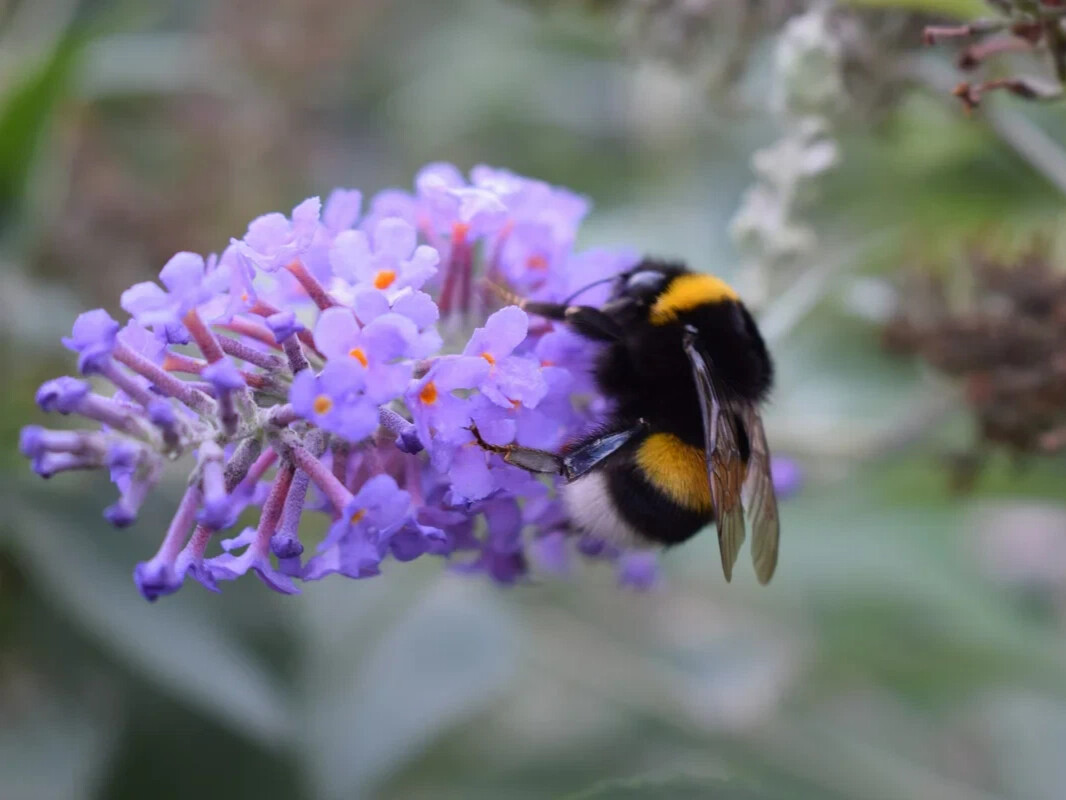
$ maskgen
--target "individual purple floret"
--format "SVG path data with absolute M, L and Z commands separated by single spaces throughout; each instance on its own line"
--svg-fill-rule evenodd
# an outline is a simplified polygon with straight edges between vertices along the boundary
M 211 591 L 250 572 L 279 593 L 297 593 L 300 583 L 335 575 L 366 579 L 425 556 L 447 560 L 459 572 L 484 574 L 500 584 L 514 584 L 534 574 L 570 574 L 576 558 L 612 562 L 621 585 L 647 590 L 660 580 L 656 557 L 648 551 L 625 551 L 572 530 L 555 478 L 530 475 L 478 446 L 471 425 L 486 442 L 556 451 L 597 424 L 607 409 L 591 375 L 597 347 L 563 326 L 498 302 L 491 286 L 508 288 L 535 300 L 558 302 L 580 292 L 579 302 L 596 305 L 606 301 L 609 279 L 638 263 L 632 250 L 577 250 L 574 245 L 589 202 L 569 190 L 482 165 L 465 176 L 452 165 L 436 163 L 419 171 L 412 191 L 388 190 L 366 200 L 357 190 L 336 189 L 324 203 L 310 197 L 290 212 L 261 215 L 217 256 L 179 252 L 164 265 L 157 281 L 140 282 L 122 294 L 120 305 L 131 318 L 118 322 L 101 308 L 81 313 L 63 344 L 77 355 L 77 370 L 92 381 L 63 376 L 43 383 L 35 397 L 42 411 L 82 419 L 85 430 L 23 428 L 18 447 L 43 478 L 68 470 L 106 469 L 119 494 L 103 515 L 116 526 L 129 526 L 171 462 L 186 464 L 185 490 L 156 553 L 134 569 L 135 584 L 149 601 L 174 592 L 190 577 Z M 797 464 L 775 457 L 772 476 L 782 498 L 799 487 Z M 321 542 L 309 541 L 303 521 L 311 514 L 326 518 Z M 243 524 L 256 508 L 259 520 Z

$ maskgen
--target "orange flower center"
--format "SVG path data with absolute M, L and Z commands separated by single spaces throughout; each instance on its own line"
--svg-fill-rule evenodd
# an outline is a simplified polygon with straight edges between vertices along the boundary
M 548 265 L 547 259 L 543 255 L 535 254 L 537 255 L 530 256 L 527 261 L 527 268 L 538 271 L 547 269 Z
M 377 272 L 374 279 L 374 287 L 380 290 L 383 290 L 389 287 L 396 280 L 396 271 L 389 269 L 384 269 Z
M 318 395 L 313 402 L 313 409 L 315 413 L 321 415 L 326 413 L 333 407 L 333 402 L 331 398 L 326 395 Z
M 481 354 L 481 357 L 487 361 L 491 365 L 495 365 L 496 359 L 488 352 L 486 351 Z
M 367 367 L 368 363 L 368 360 L 363 349 L 356 346 L 349 351 L 349 356 L 360 362 L 363 367 Z
M 365 509 L 360 509 L 351 515 L 350 519 L 350 523 L 354 525 L 359 523 L 363 519 L 367 513 Z
M 434 404 L 438 398 L 438 391 L 433 381 L 429 381 L 419 393 L 419 398 L 422 403 L 428 405 Z
M 457 242 L 461 242 L 465 240 L 470 228 L 470 227 L 467 223 L 457 222 L 452 225 L 453 239 Z

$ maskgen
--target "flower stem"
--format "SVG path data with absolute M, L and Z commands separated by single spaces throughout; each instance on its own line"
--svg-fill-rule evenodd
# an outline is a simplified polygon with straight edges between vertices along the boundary
M 291 461 L 285 460 L 279 469 L 272 488 L 263 507 L 257 531 L 257 537 L 252 547 L 265 555 L 269 552 L 269 543 L 275 532 L 295 473 L 295 466 Z
M 224 354 L 220 344 L 214 335 L 203 321 L 194 307 L 183 318 L 183 323 L 205 358 L 211 363 L 218 361 L 223 358 Z
M 298 467 L 306 472 L 314 484 L 330 501 L 339 515 L 354 497 L 348 490 L 318 458 L 302 445 L 297 444 L 291 447 L 291 457 Z
M 113 351 L 114 357 L 137 373 L 147 378 L 162 392 L 177 399 L 201 415 L 210 416 L 215 415 L 215 403 L 210 397 L 170 374 L 150 360 L 122 344 L 118 344 Z
M 314 276 L 309 273 L 301 261 L 295 260 L 286 266 L 287 270 L 294 276 L 317 306 L 323 311 L 337 304 L 329 296 L 325 289 Z
M 221 348 L 226 354 L 267 370 L 274 371 L 282 367 L 283 363 L 277 356 L 259 351 L 235 338 L 227 336 L 217 336 L 217 340 Z

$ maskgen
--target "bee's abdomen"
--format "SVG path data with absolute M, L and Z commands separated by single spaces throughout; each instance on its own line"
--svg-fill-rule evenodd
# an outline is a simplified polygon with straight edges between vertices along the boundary
M 668 433 L 652 433 L 636 445 L 627 458 L 610 465 L 606 471 L 607 485 L 619 516 L 646 541 L 662 545 L 678 544 L 690 538 L 713 520 L 713 510 L 703 451 Z
M 636 450 L 635 461 L 644 479 L 655 489 L 683 508 L 698 513 L 709 513 L 712 508 L 712 501 L 704 449 L 687 443 L 671 433 L 653 433 L 643 440 Z

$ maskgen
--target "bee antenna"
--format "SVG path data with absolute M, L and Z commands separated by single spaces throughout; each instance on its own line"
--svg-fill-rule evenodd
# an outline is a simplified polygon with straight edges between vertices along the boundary
M 577 297 L 586 291 L 596 286 L 615 280 L 619 276 L 613 275 L 595 281 L 582 287 L 577 290 L 564 300 L 562 302 L 563 305 L 567 305 L 573 301 Z
M 488 278 L 482 278 L 483 285 L 500 299 L 503 303 L 516 305 L 520 308 L 524 306 L 526 300 L 515 293 L 508 288 Z

